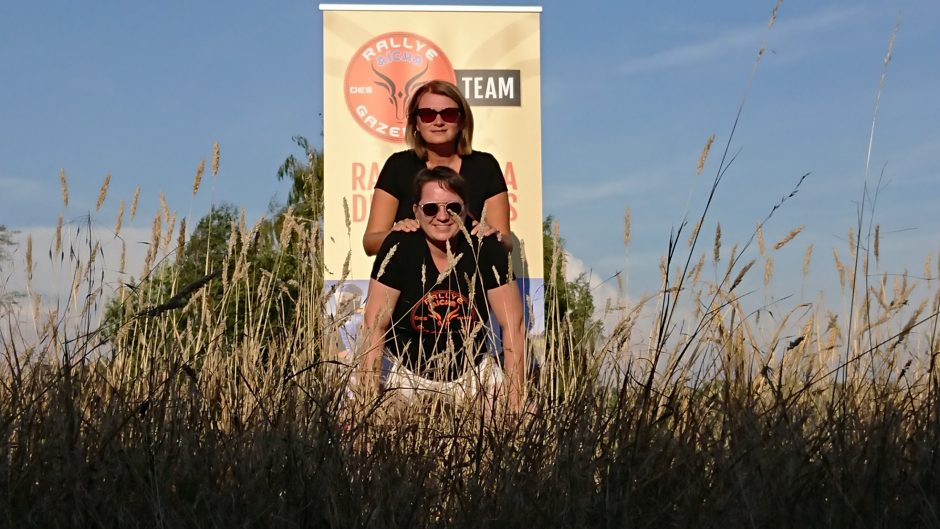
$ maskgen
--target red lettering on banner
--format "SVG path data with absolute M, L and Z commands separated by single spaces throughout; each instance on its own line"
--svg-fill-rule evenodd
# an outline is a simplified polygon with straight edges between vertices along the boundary
M 365 220 L 368 212 L 368 206 L 365 194 L 352 194 L 351 222 L 361 222 Z
M 368 181 L 365 180 L 366 174 L 366 164 L 359 162 L 353 162 L 351 166 L 352 184 L 351 189 L 354 191 L 359 190 L 366 191 L 374 189 L 376 183 L 380 172 L 379 164 L 376 162 L 372 162 L 369 169 L 369 177 Z
M 518 188 L 514 169 L 513 162 L 510 161 L 506 163 L 504 171 L 504 178 L 509 189 L 517 190 Z
M 352 164 L 352 185 L 351 189 L 354 190 L 358 189 L 365 190 L 365 185 L 364 181 L 365 173 L 365 167 L 362 163 L 354 162 Z
M 517 198 L 516 194 L 512 192 L 508 193 L 508 197 L 510 205 L 510 221 L 515 221 L 517 218 L 517 211 L 515 205 Z

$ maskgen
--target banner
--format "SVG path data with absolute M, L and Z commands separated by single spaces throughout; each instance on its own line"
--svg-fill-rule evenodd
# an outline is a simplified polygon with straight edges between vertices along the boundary
M 540 84 L 540 7 L 397 6 L 323 4 L 324 38 L 324 244 L 325 276 L 328 286 L 335 286 L 336 306 L 350 306 L 349 299 L 361 300 L 361 294 L 367 291 L 373 259 L 364 253 L 362 242 L 376 179 L 387 157 L 408 147 L 404 139 L 407 96 L 424 82 L 439 78 L 455 83 L 469 102 L 474 116 L 473 149 L 492 153 L 501 165 L 509 192 L 511 230 L 514 238 L 513 266 L 527 309 L 527 325 L 531 334 L 544 333 Z

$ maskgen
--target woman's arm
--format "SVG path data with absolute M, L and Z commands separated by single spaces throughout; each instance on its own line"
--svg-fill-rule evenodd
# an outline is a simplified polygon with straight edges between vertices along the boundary
M 391 324 L 392 311 L 400 295 L 400 291 L 385 285 L 376 280 L 371 279 L 364 311 L 362 330 L 359 336 L 365 346 L 359 349 L 364 351 L 359 366 L 359 374 L 358 379 L 364 390 L 375 393 L 379 388 L 381 365 L 381 358 L 384 350 L 385 336 Z
M 379 189 L 375 189 L 372 198 L 369 216 L 363 238 L 363 246 L 367 255 L 374 256 L 380 248 L 385 238 L 391 230 L 399 203 L 398 199 L 386 191 Z
M 501 327 L 505 374 L 508 381 L 509 406 L 512 411 L 519 412 L 524 408 L 525 400 L 525 385 L 527 360 L 526 355 L 526 336 L 524 327 L 523 310 L 521 299 L 515 281 L 511 281 L 505 284 L 487 291 L 487 297 L 491 312 Z
M 384 240 L 391 231 L 402 231 L 411 232 L 418 230 L 418 223 L 413 219 L 404 219 L 396 224 L 394 221 L 399 204 L 399 200 L 389 193 L 380 189 L 375 189 L 373 194 L 368 221 L 363 238 L 363 248 L 368 256 L 374 256 L 379 250 Z

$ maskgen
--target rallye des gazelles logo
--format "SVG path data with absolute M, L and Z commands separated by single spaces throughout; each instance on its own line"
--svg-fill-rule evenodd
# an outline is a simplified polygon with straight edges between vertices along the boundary
M 412 308 L 410 316 L 412 328 L 423 333 L 437 334 L 443 332 L 458 331 L 462 329 L 469 329 L 481 318 L 470 299 L 457 291 L 443 289 L 430 291 Z
M 352 116 L 360 126 L 377 138 L 392 142 L 405 142 L 407 102 L 411 94 L 423 83 L 435 79 L 440 79 L 455 82 L 456 78 L 451 62 L 438 46 L 425 37 L 410 32 L 390 32 L 373 38 L 366 42 L 352 58 L 347 68 L 344 85 L 347 106 Z

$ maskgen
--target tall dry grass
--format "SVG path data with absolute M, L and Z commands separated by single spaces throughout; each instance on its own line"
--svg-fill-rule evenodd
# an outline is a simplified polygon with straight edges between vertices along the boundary
M 940 295 L 934 270 L 925 278 L 891 277 L 872 270 L 873 285 L 858 294 L 852 323 L 817 304 L 795 304 L 774 321 L 746 306 L 737 291 L 762 278 L 749 278 L 754 261 L 716 242 L 686 274 L 676 273 L 677 260 L 668 261 L 659 297 L 625 307 L 621 321 L 583 358 L 555 358 L 532 384 L 528 414 L 480 414 L 465 408 L 415 409 L 390 418 L 378 402 L 353 417 L 346 413 L 345 368 L 332 360 L 329 337 L 334 331 L 315 274 L 317 225 L 287 219 L 282 223 L 306 255 L 292 327 L 281 333 L 267 333 L 279 278 L 251 281 L 247 272 L 254 229 L 243 222 L 218 236 L 230 244 L 226 271 L 212 280 L 225 282 L 221 297 L 208 299 L 205 285 L 175 285 L 171 292 L 123 289 L 114 293 L 140 308 L 107 337 L 93 319 L 111 285 L 101 284 L 99 241 L 74 241 L 92 251 L 64 251 L 75 281 L 59 311 L 35 313 L 38 339 L 25 343 L 15 320 L 4 320 L 0 374 L 0 521 L 5 526 L 93 526 L 452 527 L 521 526 L 612 527 L 661 525 L 691 527 L 766 526 L 940 526 L 937 479 L 940 433 L 936 347 Z M 175 230 L 163 210 L 153 231 L 154 261 L 176 266 L 166 253 Z M 681 294 L 688 303 L 663 330 L 659 301 Z M 797 228 L 764 250 L 769 258 L 794 249 Z M 242 326 L 236 340 L 225 331 L 233 303 Z M 702 280 L 701 266 L 714 256 L 715 280 Z M 554 327 L 571 345 L 581 341 L 563 325 Z M 603 365 L 616 374 L 602 380 Z M 681 291 L 670 281 L 683 278 Z

